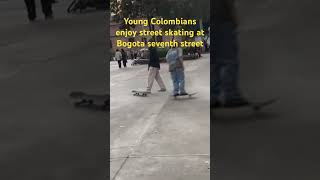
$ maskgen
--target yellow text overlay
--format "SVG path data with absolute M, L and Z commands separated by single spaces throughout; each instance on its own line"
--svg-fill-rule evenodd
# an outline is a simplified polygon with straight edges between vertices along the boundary
M 174 40 L 173 41 L 163 42 L 148 42 L 146 43 L 142 41 L 128 42 L 120 40 L 117 40 L 117 47 L 132 48 L 137 47 L 141 48 L 148 47 L 157 47 L 161 48 L 170 47 L 183 47 L 181 48 L 188 47 L 202 47 L 204 46 L 202 41 L 186 41 L 178 42 Z

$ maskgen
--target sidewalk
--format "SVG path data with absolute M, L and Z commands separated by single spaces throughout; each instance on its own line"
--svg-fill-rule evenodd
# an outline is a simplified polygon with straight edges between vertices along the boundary
M 167 64 L 162 62 L 161 67 L 161 74 L 169 92 L 157 92 L 158 87 L 155 82 L 152 95 L 145 97 L 135 97 L 129 92 L 133 89 L 144 89 L 146 84 L 147 73 L 147 65 L 130 66 L 126 69 L 111 69 L 111 76 L 111 178 L 118 180 L 161 180 L 165 179 L 170 180 L 192 180 L 196 179 L 201 180 L 208 180 L 210 177 L 209 163 L 210 159 L 209 153 L 210 140 L 209 84 L 209 54 L 205 54 L 203 58 L 197 60 L 185 61 L 186 71 L 186 90 L 190 92 L 198 92 L 194 99 L 188 99 L 174 100 L 170 97 L 172 86 Z M 115 62 L 111 62 L 111 67 L 117 68 Z
M 61 1 L 54 7 L 55 19 L 45 22 L 39 10 L 39 21 L 32 23 L 28 23 L 23 0 L 0 1 L 0 40 L 0 100 L 0 164 L 1 170 L 0 179 L 7 180 L 89 180 L 100 180 L 105 179 L 107 165 L 105 147 L 107 141 L 106 134 L 106 119 L 109 115 L 104 112 L 87 111 L 74 108 L 68 96 L 71 90 L 80 90 L 96 94 L 104 94 L 106 90 L 107 67 L 104 54 L 105 48 L 105 21 L 103 12 L 97 12 L 79 15 L 69 15 L 65 12 L 67 1 Z

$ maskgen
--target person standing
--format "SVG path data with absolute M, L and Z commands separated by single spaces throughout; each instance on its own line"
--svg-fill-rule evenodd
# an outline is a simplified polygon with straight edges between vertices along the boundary
M 215 0 L 213 4 L 214 9 L 213 10 L 215 31 L 211 32 L 215 36 L 215 40 L 214 45 L 212 49 L 211 56 L 212 54 L 211 69 L 214 72 L 211 72 L 211 80 L 214 82 L 211 82 L 211 107 L 213 108 L 222 106 L 227 107 L 233 107 L 246 105 L 249 103 L 242 95 L 239 89 L 238 80 L 239 82 L 239 55 L 237 34 L 236 32 L 238 23 L 237 18 L 235 11 L 234 0 Z
M 160 88 L 159 92 L 160 91 L 166 91 L 166 88 L 160 75 L 160 63 L 158 53 L 156 48 L 154 47 L 150 47 L 149 50 L 149 57 L 148 72 L 149 70 L 148 79 L 147 92 L 150 93 L 153 85 L 154 80 L 156 80 Z
M 121 53 L 122 57 L 123 66 L 126 67 L 127 59 L 127 53 L 123 50 L 125 49 L 121 49 Z
M 121 69 L 121 64 L 122 56 L 121 52 L 117 49 L 116 48 L 115 59 L 118 63 L 119 69 Z
M 51 0 L 41 0 L 41 2 L 42 10 L 45 16 L 45 19 L 52 19 L 53 17 L 52 5 L 53 1 Z M 28 16 L 28 17 L 30 21 L 34 21 L 36 18 L 37 17 L 36 12 L 36 7 L 35 0 L 24 0 L 27 8 Z
M 182 48 L 178 47 L 172 47 L 167 53 L 166 58 L 169 65 L 169 69 L 171 76 L 173 84 L 173 96 L 183 95 L 187 95 L 188 94 L 185 90 L 185 78 L 183 60 L 183 52 Z

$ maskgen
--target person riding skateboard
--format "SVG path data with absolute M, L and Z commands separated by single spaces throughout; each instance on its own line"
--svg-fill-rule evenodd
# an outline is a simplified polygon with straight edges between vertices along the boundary
M 211 53 L 212 57 L 211 66 L 211 70 L 214 72 L 211 72 L 211 86 L 211 107 L 217 107 L 221 106 L 228 107 L 233 107 L 247 105 L 249 104 L 247 100 L 243 97 L 240 91 L 238 86 L 239 76 L 239 59 L 237 34 L 236 31 L 238 23 L 235 11 L 234 0 L 216 0 L 213 2 L 214 24 L 215 29 L 216 30 L 212 31 L 215 40 L 213 48 Z
M 160 90 L 161 92 L 166 91 L 166 88 L 161 77 L 160 72 L 160 62 L 157 50 L 158 49 L 154 47 L 150 47 L 149 50 L 149 55 L 148 72 L 149 70 L 148 79 L 148 83 L 146 92 L 151 94 L 151 90 L 153 85 L 154 80 L 156 80 L 160 88 Z M 154 41 L 154 38 L 151 38 L 150 41 Z
M 41 0 L 42 10 L 45 16 L 45 19 L 52 19 L 53 17 L 52 5 L 53 1 L 51 0 Z M 24 0 L 27 8 L 28 16 L 28 17 L 30 21 L 34 21 L 35 20 L 37 15 L 36 14 L 36 9 L 35 0 Z
M 183 56 L 183 51 L 181 47 L 172 47 L 167 53 L 166 58 L 169 65 L 169 72 L 170 72 L 173 84 L 173 96 L 185 95 L 189 95 L 188 94 L 185 90 L 185 77 L 184 73 Z

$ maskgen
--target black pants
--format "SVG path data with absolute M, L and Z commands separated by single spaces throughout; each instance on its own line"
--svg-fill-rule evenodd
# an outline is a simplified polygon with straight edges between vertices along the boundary
M 121 68 L 121 60 L 117 60 L 119 68 Z
M 36 17 L 36 9 L 35 0 L 25 0 L 25 3 L 27 7 L 28 15 L 28 16 L 30 20 L 34 20 Z M 52 11 L 52 2 L 54 1 L 50 0 L 41 0 L 42 10 L 45 16 L 47 17 L 52 16 L 53 12 Z
M 123 66 L 126 67 L 127 60 L 123 60 Z

